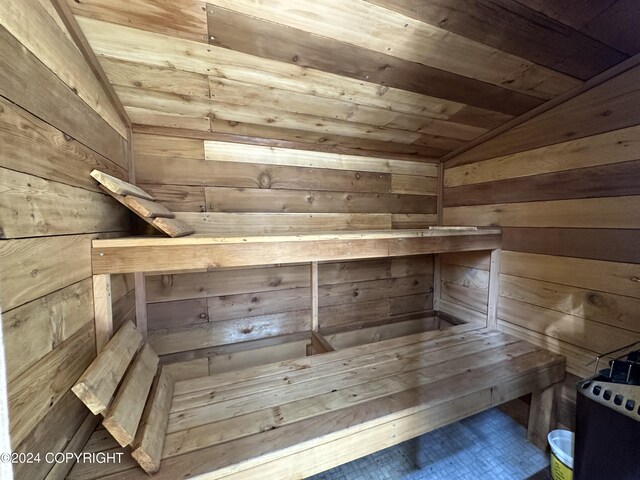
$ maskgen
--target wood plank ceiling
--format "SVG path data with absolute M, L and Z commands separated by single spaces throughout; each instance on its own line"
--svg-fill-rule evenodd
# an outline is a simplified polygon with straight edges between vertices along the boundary
M 242 141 L 252 137 L 300 143 L 318 150 L 369 153 L 405 158 L 409 155 L 427 160 L 442 157 L 491 129 L 567 91 L 640 51 L 637 29 L 640 12 L 640 1 L 628 0 L 367 0 L 69 0 L 71 7 L 134 124 L 169 127 L 202 132 L 210 138 Z

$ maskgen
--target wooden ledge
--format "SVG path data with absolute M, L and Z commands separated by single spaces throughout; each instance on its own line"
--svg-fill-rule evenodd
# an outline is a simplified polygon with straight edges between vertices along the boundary
M 500 229 L 483 229 L 467 231 L 440 229 L 423 230 L 401 230 L 315 233 L 311 234 L 228 237 L 193 236 L 182 238 L 136 237 L 94 240 L 92 251 L 93 274 L 144 272 L 169 272 L 196 270 L 208 270 L 227 267 L 243 267 L 275 264 L 391 257 L 464 251 L 500 249 L 501 233 Z

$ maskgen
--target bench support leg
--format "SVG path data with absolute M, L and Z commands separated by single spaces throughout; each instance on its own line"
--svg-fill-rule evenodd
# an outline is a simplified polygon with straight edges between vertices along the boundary
M 501 249 L 493 249 L 490 254 L 490 267 L 488 293 L 487 316 L 487 328 L 495 330 L 498 330 L 497 314 L 499 298 L 499 280 L 501 256 Z
M 104 348 L 110 339 L 113 333 L 113 322 L 111 288 L 111 276 L 108 274 L 93 275 L 93 290 L 96 348 L 98 353 Z
M 142 335 L 145 341 L 147 340 L 147 313 L 146 290 L 145 273 L 134 273 L 135 298 L 136 316 L 136 326 Z
M 537 391 L 532 394 L 529 416 L 527 434 L 527 439 L 532 443 L 542 450 L 546 450 L 548 433 L 557 426 L 557 408 L 560 384 L 554 384 L 543 390 Z

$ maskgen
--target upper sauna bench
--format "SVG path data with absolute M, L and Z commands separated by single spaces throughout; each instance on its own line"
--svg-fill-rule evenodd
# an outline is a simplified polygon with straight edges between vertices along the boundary
M 453 229 L 444 227 L 419 230 L 362 231 L 226 237 L 216 237 L 196 235 L 178 238 L 146 237 L 133 237 L 92 240 L 92 265 L 94 275 L 139 272 L 172 272 L 194 270 L 207 270 L 226 267 L 242 267 L 273 264 L 345 260 L 416 255 L 468 251 L 494 250 L 501 247 L 501 229 Z

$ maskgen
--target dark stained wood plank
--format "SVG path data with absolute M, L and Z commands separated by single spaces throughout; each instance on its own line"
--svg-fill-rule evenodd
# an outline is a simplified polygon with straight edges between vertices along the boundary
M 562 0 L 562 3 L 555 0 L 516 0 L 517 2 L 541 13 L 546 16 L 577 29 L 597 16 L 617 0 Z
M 439 148 L 446 149 L 447 151 L 451 151 L 464 145 L 466 145 L 467 141 L 458 139 L 435 135 L 425 134 L 412 143 L 415 145 Z
M 577 169 L 555 173 L 536 175 L 448 188 L 444 190 L 444 207 L 501 203 L 604 197 L 613 196 L 640 195 L 640 160 L 594 167 Z
M 415 19 L 444 29 L 550 68 L 581 79 L 587 79 L 625 59 L 626 55 L 582 33 L 512 0 L 439 0 L 426 2 L 422 0 L 368 0 L 369 2 L 403 14 Z
M 471 105 L 494 111 L 517 115 L 541 103 L 539 99 L 472 79 L 356 46 L 244 15 L 211 5 L 207 5 L 210 42 L 214 45 L 259 56 L 375 83 Z
M 616 229 L 555 228 L 526 228 L 504 227 L 502 231 L 502 246 L 504 250 L 592 259 L 628 263 L 640 263 L 640 230 Z
M 318 213 L 322 212 L 345 213 L 394 213 L 398 214 L 425 213 L 435 213 L 436 203 L 436 198 L 417 195 L 383 194 L 344 192 L 317 191 L 241 188 L 206 187 L 206 201 L 207 211 L 214 212 L 267 212 Z
M 126 168 L 126 141 L 105 121 L 21 44 L 5 28 L 0 26 L 0 43 L 3 47 L 0 51 L 0 94 L 50 124 L 111 160 Z
M 212 125 L 213 132 L 206 132 L 197 130 L 138 124 L 134 124 L 134 132 L 196 139 L 269 146 L 296 149 L 300 149 L 352 155 L 364 155 L 414 161 L 437 162 L 433 157 L 441 157 L 447 150 L 410 145 L 327 135 L 311 136 L 309 132 L 282 129 L 248 124 L 237 124 L 233 122 L 223 122 L 227 128 L 221 128 L 219 122 L 213 120 Z
M 468 125 L 471 125 L 491 129 L 499 126 L 512 119 L 514 116 L 506 114 L 483 109 L 467 105 L 449 117 L 451 121 Z
M 634 55 L 640 52 L 640 3 L 636 0 L 618 0 L 612 5 L 582 27 L 583 32 L 617 49 L 630 55 Z
M 640 123 L 640 68 L 636 56 L 628 59 L 629 69 L 610 79 L 522 123 L 459 154 L 451 153 L 454 157 L 447 160 L 447 168 L 490 158 L 558 143 L 571 139 L 585 137 L 634 125 Z M 603 79 L 610 73 L 604 72 Z
M 319 169 L 227 162 L 211 162 L 199 160 L 184 159 L 178 162 L 169 157 L 149 157 L 139 155 L 136 159 L 136 172 L 139 181 L 147 183 L 161 183 L 183 185 L 197 185 L 271 189 L 269 188 L 304 190 L 319 190 L 388 193 L 391 187 L 391 176 L 387 174 Z

